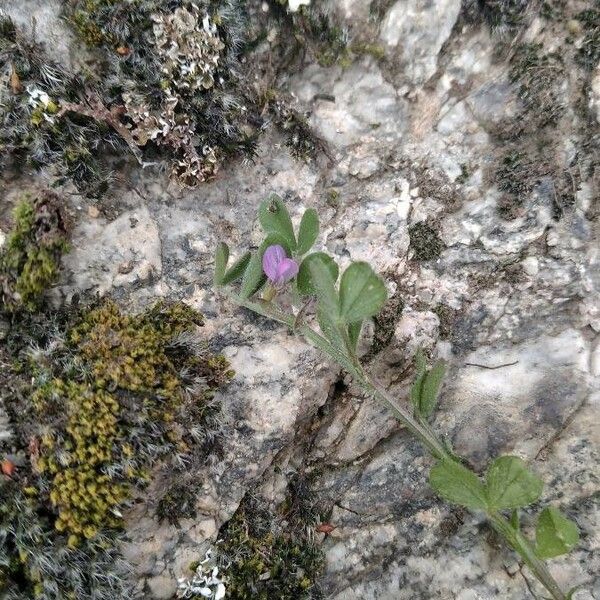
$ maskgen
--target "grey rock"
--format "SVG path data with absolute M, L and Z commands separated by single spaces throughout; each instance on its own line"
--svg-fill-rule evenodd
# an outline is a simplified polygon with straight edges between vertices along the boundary
M 600 273 L 596 188 L 591 169 L 577 163 L 582 144 L 575 93 L 566 117 L 552 129 L 560 140 L 546 152 L 578 166 L 572 203 L 558 220 L 554 211 L 554 181 L 545 175 L 535 190 L 523 193 L 521 212 L 511 221 L 501 219 L 497 209 L 501 193 L 494 178 L 499 143 L 492 132 L 520 111 L 506 61 L 496 61 L 497 40 L 482 23 L 457 28 L 459 0 L 378 3 L 385 15 L 382 23 L 372 23 L 373 3 L 342 0 L 335 7 L 359 37 L 376 29 L 386 51 L 385 62 L 363 57 L 347 68 L 311 65 L 283 81 L 311 113 L 311 125 L 329 144 L 330 164 L 294 162 L 275 131 L 263 138 L 254 165 L 231 161 L 217 179 L 194 190 L 175 190 L 162 176 L 146 171 L 134 175 L 135 193 L 115 187 L 107 199 L 121 212 L 114 218 L 80 216 L 58 291 L 66 297 L 81 289 L 115 294 L 133 310 L 160 297 L 183 299 L 207 314 L 206 337 L 229 358 L 238 375 L 221 396 L 224 457 L 199 474 L 198 519 L 183 522 L 180 530 L 157 521 L 153 510 L 162 490 L 158 479 L 126 517 L 129 542 L 123 549 L 139 580 L 140 598 L 167 597 L 195 554 L 200 558 L 246 493 L 260 491 L 275 503 L 280 500 L 291 472 L 308 473 L 313 491 L 332 510 L 330 520 L 337 528 L 322 542 L 328 564 L 322 582 L 328 598 L 338 600 L 523 599 L 540 589 L 512 552 L 492 541 L 482 519 L 440 502 L 426 484 L 432 461 L 383 408 L 370 401 L 346 378 L 339 392 L 340 370 L 303 341 L 274 324 L 235 308 L 211 291 L 212 249 L 220 238 L 239 250 L 260 242 L 255 216 L 259 201 L 273 191 L 287 200 L 296 224 L 305 208 L 314 206 L 321 216 L 321 244 L 345 266 L 352 260 L 367 260 L 384 275 L 390 294 L 399 293 L 405 308 L 384 325 L 390 341 L 366 366 L 401 401 L 405 402 L 412 375 L 411 362 L 418 347 L 449 362 L 449 374 L 433 424 L 480 470 L 499 452 L 515 453 L 527 459 L 547 483 L 543 497 L 577 520 L 583 541 L 572 555 L 551 562 L 551 571 L 563 585 L 585 583 L 582 598 L 600 597 L 599 505 Z M 424 221 L 435 224 L 445 248 L 436 260 L 416 261 L 410 245 L 409 226 Z M 555 48 L 560 42 L 536 24 L 526 34 Z M 29 1 L 26 9 L 40 18 L 55 4 Z M 597 77 L 593 76 L 590 108 L 597 110 Z M 39 30 L 53 46 L 52 30 Z M 54 47 L 68 59 L 68 49 L 56 43 Z M 336 102 L 315 98 L 320 94 L 332 94 Z M 523 515 L 529 529 L 535 514 Z M 363 345 L 380 332 L 372 328 Z

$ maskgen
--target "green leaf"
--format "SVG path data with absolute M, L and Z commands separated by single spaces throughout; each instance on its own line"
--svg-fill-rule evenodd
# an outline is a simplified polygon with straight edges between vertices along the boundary
M 310 273 L 310 281 L 315 291 L 318 301 L 318 308 L 323 311 L 332 322 L 336 323 L 340 323 L 340 313 L 338 293 L 335 288 L 335 278 L 330 265 L 324 261 L 319 259 L 314 259 L 310 261 L 308 268 Z
M 259 220 L 265 232 L 269 234 L 271 233 L 276 234 L 285 240 L 288 252 L 295 252 L 297 247 L 295 236 L 291 219 L 284 203 L 279 196 L 273 194 L 261 204 L 259 211 Z
M 355 262 L 350 265 L 343 274 L 340 285 L 340 301 L 342 318 L 348 323 L 364 319 L 376 315 L 381 309 L 387 299 L 387 290 L 382 280 L 374 272 L 368 263 L 362 262 Z
M 441 497 L 453 503 L 472 509 L 486 510 L 487 506 L 485 491 L 484 486 L 477 475 L 459 463 L 448 461 L 439 463 L 431 469 L 429 480 L 432 487 Z
M 224 280 L 225 272 L 229 258 L 229 249 L 226 243 L 220 242 L 217 246 L 215 257 L 214 282 L 214 285 L 218 287 L 222 285 Z
M 334 320 L 329 313 L 320 306 L 317 309 L 317 318 L 321 331 L 327 340 L 344 356 L 348 356 L 347 340 L 338 321 Z
M 543 482 L 538 476 L 528 470 L 523 460 L 515 456 L 501 456 L 490 465 L 486 477 L 486 487 L 489 505 L 493 509 L 512 509 L 526 506 L 536 501 L 541 495 L 543 488 Z
M 427 372 L 425 358 L 421 349 L 419 349 L 415 357 L 415 360 L 417 368 L 417 376 L 411 388 L 410 395 L 413 408 L 416 413 L 420 413 L 420 407 L 423 383 Z
M 433 412 L 436 406 L 441 385 L 445 372 L 445 365 L 442 361 L 438 361 L 425 375 L 422 383 L 420 400 L 419 405 L 419 412 L 424 417 L 429 417 Z
M 361 331 L 363 322 L 361 321 L 356 321 L 348 325 L 348 334 L 351 347 L 352 351 L 356 352 Z
M 303 255 L 311 249 L 317 239 L 319 231 L 319 220 L 317 211 L 315 209 L 309 208 L 304 213 L 301 220 L 298 233 L 298 238 L 297 255 Z
M 510 521 L 510 523 L 514 530 L 519 531 L 520 527 L 520 520 L 519 513 L 518 509 L 514 509 L 511 514 Z
M 576 546 L 579 540 L 579 532 L 576 524 L 572 521 L 561 514 L 559 510 L 553 507 L 547 507 L 542 512 L 539 517 L 536 529 L 536 554 L 543 559 L 552 558 L 569 552 Z
M 221 285 L 227 285 L 234 282 L 242 276 L 250 260 L 251 256 L 251 252 L 246 252 L 235 262 L 225 274 L 222 281 Z
M 297 278 L 297 283 L 298 291 L 303 295 L 315 294 L 316 292 L 314 284 L 312 280 L 312 276 L 310 268 L 311 263 L 316 260 L 320 260 L 326 265 L 329 270 L 334 283 L 337 281 L 339 270 L 337 263 L 328 255 L 322 252 L 317 252 L 306 256 L 300 265 L 299 272 Z
M 262 252 L 259 251 L 252 253 L 244 273 L 242 280 L 240 292 L 240 296 L 245 299 L 249 298 L 263 285 L 265 278 L 262 267 Z

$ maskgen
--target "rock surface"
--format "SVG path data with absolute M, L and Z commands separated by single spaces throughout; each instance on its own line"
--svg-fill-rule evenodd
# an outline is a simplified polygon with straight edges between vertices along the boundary
M 507 144 L 497 132 L 530 117 L 510 73 L 510 42 L 505 55 L 498 51 L 499 37 L 482 19 L 470 23 L 456 0 L 384 2 L 331 2 L 353 33 L 370 32 L 384 45 L 385 58 L 360 57 L 348 68 L 311 65 L 289 79 L 289 88 L 311 112 L 311 125 L 329 143 L 330 164 L 294 162 L 275 132 L 263 139 L 256 164 L 230 164 L 216 180 L 193 191 L 175 189 L 161 176 L 142 171 L 129 189 L 115 188 L 100 205 L 100 216 L 82 209 L 58 293 L 67 298 L 79 290 L 112 293 L 136 308 L 156 297 L 181 298 L 203 311 L 215 345 L 229 357 L 237 375 L 221 399 L 224 408 L 225 458 L 197 475 L 201 487 L 197 519 L 182 522 L 180 530 L 155 521 L 151 501 L 134 508 L 128 517 L 130 542 L 124 550 L 140 577 L 140 598 L 168 598 L 190 562 L 215 540 L 219 527 L 231 517 L 245 493 L 259 488 L 280 501 L 283 480 L 297 472 L 307 472 L 320 499 L 332 508 L 330 520 L 337 528 L 323 540 L 328 565 L 322 582 L 327 597 L 336 600 L 391 599 L 524 600 L 540 589 L 511 552 L 499 545 L 479 518 L 442 504 L 427 486 L 426 475 L 432 461 L 384 409 L 363 398 L 348 380 L 339 387 L 340 371 L 299 338 L 216 297 L 210 289 L 213 249 L 219 238 L 240 249 L 257 242 L 256 207 L 270 191 L 285 198 L 296 221 L 306 207 L 316 207 L 321 215 L 323 245 L 341 261 L 368 260 L 385 276 L 391 293 L 402 299 L 403 307 L 386 326 L 387 340 L 370 365 L 388 389 L 404 398 L 410 379 L 410 362 L 418 347 L 449 360 L 450 372 L 434 425 L 479 469 L 499 453 L 515 453 L 530 461 L 547 483 L 544 497 L 578 521 L 583 540 L 573 555 L 552 561 L 552 572 L 560 582 L 584 585 L 581 598 L 600 598 L 600 426 L 600 229 L 597 182 L 598 156 L 588 150 L 598 139 L 598 68 L 587 81 L 565 76 L 566 113 L 554 126 L 546 152 L 556 163 L 520 196 L 514 219 L 502 219 L 498 209 L 503 193 L 494 174 Z M 547 23 L 536 18 L 517 35 L 574 57 L 562 21 Z M 441 240 L 439 257 L 418 261 L 409 228 L 425 222 Z M 28 13 L 44 23 L 53 3 L 28 1 L 26 8 L 4 1 L 0 5 L 22 21 Z M 554 173 L 568 171 L 573 182 L 573 201 L 557 214 Z M 45 29 L 38 31 L 58 53 L 68 53 Z M 587 93 L 593 121 L 580 113 L 581 100 Z M 536 132 L 518 142 L 526 146 L 540 141 Z

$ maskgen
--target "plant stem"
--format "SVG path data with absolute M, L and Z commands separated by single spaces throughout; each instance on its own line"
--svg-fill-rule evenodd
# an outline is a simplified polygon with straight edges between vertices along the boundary
M 388 395 L 380 386 L 373 382 L 362 369 L 356 373 L 358 381 L 361 385 L 371 396 L 387 405 L 394 413 L 397 419 L 414 435 L 423 443 L 434 457 L 439 460 L 453 460 L 444 445 L 427 424 L 419 421 L 405 408 Z
M 550 593 L 554 600 L 567 600 L 567 594 L 564 593 L 547 568 L 545 563 L 537 557 L 534 550 L 528 540 L 523 536 L 519 530 L 515 529 L 505 517 L 496 511 L 486 513 L 489 521 L 492 526 L 522 558 L 535 576 Z
M 552 596 L 553 600 L 567 600 L 567 596 L 552 576 L 543 561 L 537 557 L 531 545 L 519 530 L 515 529 L 505 517 L 496 511 L 487 511 L 487 517 L 491 525 L 521 557 L 536 577 Z M 392 409 L 396 416 L 428 449 L 433 456 L 439 460 L 457 461 L 448 451 L 427 423 L 419 422 L 404 408 L 393 399 L 367 376 L 361 368 L 362 374 L 358 373 L 358 381 L 369 394 L 388 405 Z
M 336 361 L 354 377 L 356 382 L 371 396 L 389 407 L 396 417 L 429 451 L 435 459 L 440 460 L 458 462 L 448 450 L 426 421 L 415 418 L 411 411 L 389 396 L 387 392 L 374 382 L 364 370 L 355 356 L 349 356 L 332 345 L 327 339 L 306 324 L 297 324 L 293 315 L 289 315 L 270 303 L 246 299 L 230 291 L 223 291 L 227 296 L 241 306 L 286 325 L 294 331 L 304 336 L 313 345 L 327 354 Z M 531 545 L 518 529 L 514 528 L 504 516 L 496 511 L 487 511 L 486 515 L 492 526 L 521 557 L 536 577 L 552 596 L 553 600 L 567 600 L 568 596 L 562 590 L 548 570 L 544 562 L 537 557 Z

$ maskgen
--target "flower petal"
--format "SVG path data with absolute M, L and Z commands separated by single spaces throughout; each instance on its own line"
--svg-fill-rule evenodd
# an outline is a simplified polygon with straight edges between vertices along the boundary
M 263 271 L 272 282 L 277 283 L 279 280 L 279 266 L 282 261 L 286 259 L 286 254 L 284 248 L 279 245 L 272 245 L 266 249 L 263 255 Z
M 284 283 L 290 280 L 295 277 L 298 273 L 299 269 L 298 263 L 293 260 L 288 258 L 284 258 L 280 263 L 278 267 L 278 278 L 280 283 Z

